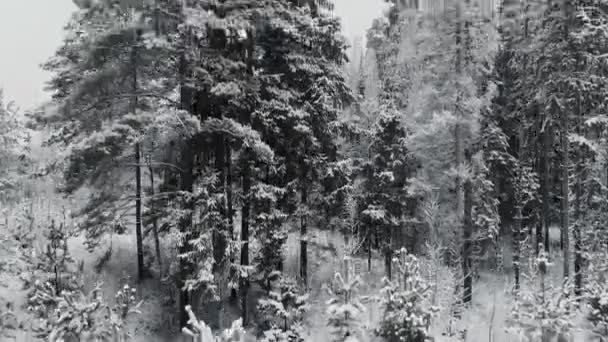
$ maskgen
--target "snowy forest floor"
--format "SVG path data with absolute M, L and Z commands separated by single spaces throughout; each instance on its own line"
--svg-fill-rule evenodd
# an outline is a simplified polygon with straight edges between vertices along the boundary
M 466 341 L 475 342 L 519 342 L 520 338 L 505 331 L 512 302 L 511 290 L 513 286 L 512 275 L 508 268 L 500 274 L 482 270 L 474 283 L 473 304 L 457 321 L 451 318 L 449 312 L 442 303 L 448 303 L 454 289 L 448 280 L 442 278 L 438 283 L 438 293 L 437 304 L 443 309 L 441 314 L 433 320 L 431 331 L 437 342 L 460 341 L 454 336 L 446 336 L 448 330 L 456 331 L 467 330 Z M 95 265 L 109 247 L 109 238 L 93 254 L 86 251 L 83 237 L 75 237 L 70 240 L 70 252 L 77 262 L 84 262 L 83 275 L 86 288 L 91 289 L 97 281 L 103 281 L 103 289 L 107 298 L 113 298 L 113 294 L 128 280 L 133 285 L 136 278 L 136 249 L 134 234 L 116 236 L 112 237 L 112 255 L 101 269 L 96 269 Z M 308 341 L 328 341 L 330 332 L 326 326 L 324 304 L 328 297 L 322 289 L 342 267 L 342 256 L 339 247 L 334 254 L 328 246 L 342 246 L 343 239 L 340 234 L 316 231 L 311 234 L 310 261 L 310 281 L 311 306 L 307 320 L 309 335 Z M 138 293 L 144 301 L 141 314 L 132 320 L 131 333 L 135 342 L 174 341 L 190 341 L 169 328 L 176 323 L 173 312 L 168 306 L 175 297 L 155 279 L 149 279 L 138 285 Z M 23 285 L 14 274 L 3 272 L 0 276 L 0 303 L 3 309 L 6 301 L 13 301 L 20 322 L 25 322 L 13 339 L 20 342 L 36 341 L 32 334 L 27 332 L 29 317 L 23 308 L 25 301 L 25 293 L 22 289 Z M 384 268 L 381 258 L 374 255 L 371 271 L 367 272 L 367 259 L 353 260 L 354 268 L 364 282 L 362 295 L 379 295 Z M 285 270 L 290 275 L 297 276 L 299 246 L 297 234 L 292 234 L 288 241 Z M 382 314 L 379 305 L 373 301 L 367 301 L 367 311 L 360 318 L 362 328 L 375 327 Z M 589 333 L 590 328 L 582 316 L 575 323 L 578 329 L 570 341 L 595 341 Z M 561 262 L 558 254 L 552 253 L 553 266 L 550 274 L 557 280 L 561 275 Z M 222 319 L 225 326 L 238 317 L 238 308 L 228 306 Z M 376 341 L 370 332 L 364 334 L 364 341 Z M 49 214 L 57 203 L 48 202 Z M 505 263 L 509 262 L 510 256 L 505 252 Z M 37 206 L 44 206 L 43 200 Z M 522 286 L 529 286 L 523 281 Z M 1 338 L 5 341 L 14 340 Z

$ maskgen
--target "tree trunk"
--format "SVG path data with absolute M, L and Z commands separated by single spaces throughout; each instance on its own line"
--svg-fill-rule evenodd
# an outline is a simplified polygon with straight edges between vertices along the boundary
M 551 142 L 551 136 L 552 132 L 548 122 L 545 125 L 542 135 L 543 140 L 542 145 L 542 188 L 541 186 L 542 194 L 542 221 L 544 233 L 544 248 L 548 255 L 550 249 L 549 230 L 550 222 L 549 203 L 550 199 L 549 195 L 550 181 L 550 167 L 549 169 L 550 158 L 549 154 Z
M 520 288 L 520 265 L 521 251 L 521 247 L 522 213 L 522 207 L 520 203 L 516 204 L 515 223 L 512 236 L 513 242 L 513 261 L 514 279 L 515 283 L 514 286 L 516 293 Z
M 461 98 L 459 91 L 457 89 L 456 106 L 455 111 L 457 120 L 455 124 L 454 132 L 455 136 L 455 147 L 456 169 L 459 171 L 463 163 L 463 143 L 460 120 L 462 119 L 460 106 Z M 455 66 L 457 75 L 462 74 L 462 39 L 461 34 L 462 28 L 461 17 L 460 4 L 457 4 L 456 21 L 456 66 Z M 464 207 L 464 200 L 462 179 L 460 175 L 457 173 L 456 182 L 456 212 L 459 219 L 463 213 Z
M 248 157 L 244 156 L 242 180 L 243 184 L 243 204 L 242 211 L 241 234 L 241 267 L 249 267 L 249 229 L 250 207 L 250 194 L 251 180 L 250 171 L 251 173 Z M 243 324 L 247 324 L 247 300 L 249 285 L 249 279 L 241 279 L 241 296 L 242 314 Z
M 463 223 L 463 239 L 462 260 L 462 264 L 464 280 L 463 303 L 469 303 L 472 299 L 472 280 L 473 282 L 471 251 L 472 244 L 471 237 L 472 239 L 473 222 L 472 217 L 473 197 L 472 180 L 468 177 L 464 183 L 464 200 Z M 471 156 L 471 151 L 465 151 L 467 160 L 470 162 Z
M 180 327 L 186 327 L 189 319 L 187 312 L 185 310 L 186 305 L 190 304 L 189 292 L 184 288 L 185 280 L 189 277 L 190 267 L 189 261 L 179 257 L 179 271 L 177 283 L 179 293 Z M 191 194 L 193 190 L 193 163 L 191 146 L 188 140 L 182 150 L 180 168 L 183 170 L 181 174 L 181 190 Z M 192 211 L 194 206 L 191 200 L 187 201 L 185 209 L 189 212 L 182 217 L 179 222 L 179 229 L 184 238 L 179 247 L 179 253 L 183 255 L 191 250 L 187 242 L 191 235 L 192 217 Z
M 384 249 L 385 274 L 386 277 L 390 280 L 392 280 L 392 250 L 391 245 L 392 241 L 391 237 L 391 233 L 389 233 L 393 230 L 389 230 L 386 234 L 386 239 Z
M 307 277 L 307 268 L 308 264 L 307 249 L 307 238 L 308 240 L 307 231 L 307 213 L 305 213 L 301 216 L 300 237 L 300 277 L 303 284 L 305 288 L 308 288 Z M 307 211 L 308 193 L 306 182 L 303 182 L 301 192 L 301 197 L 302 205 L 305 211 Z M 306 178 L 306 175 L 303 177 Z
M 152 226 L 156 254 L 157 258 L 157 262 L 159 267 L 159 279 L 163 279 L 162 259 L 158 229 L 158 221 L 155 213 L 153 213 L 153 228 Z M 155 185 L 154 178 L 154 174 L 153 169 L 151 165 L 148 167 L 150 175 L 150 194 L 152 198 L 155 192 L 154 183 Z
M 583 152 L 579 145 L 577 149 L 576 167 L 575 206 L 575 221 L 573 234 L 574 240 L 574 255 L 575 253 L 574 268 L 575 284 L 574 293 L 578 298 L 582 292 L 582 252 L 581 229 L 584 219 L 581 211 L 583 191 L 583 183 L 585 159 Z M 582 130 L 583 120 L 581 113 L 581 103 L 580 94 L 578 94 L 576 106 L 577 130 L 580 135 L 584 135 L 584 131 Z
M 563 273 L 564 277 L 569 277 L 569 236 L 568 232 L 569 226 L 569 184 L 568 180 L 569 148 L 568 144 L 569 144 L 567 135 L 568 133 L 568 123 L 567 112 L 564 110 L 561 114 L 561 146 L 562 152 L 561 181 L 561 193 L 562 197 L 561 202 L 561 235 L 563 242 Z
M 142 281 L 144 277 L 144 265 L 143 244 L 142 229 L 141 206 L 141 176 L 140 153 L 140 143 L 136 141 L 134 150 L 135 158 L 135 176 L 136 180 L 135 199 L 135 216 L 137 256 L 138 272 L 138 280 Z M 137 60 L 137 46 L 139 39 L 137 32 L 133 32 L 134 38 L 131 54 L 132 70 L 132 90 L 133 94 L 137 94 L 138 89 Z M 135 116 L 136 114 L 138 103 L 138 97 L 133 95 L 131 103 L 131 111 Z
M 226 195 L 226 182 L 225 157 L 226 153 L 224 136 L 220 133 L 213 133 L 213 145 L 215 148 L 215 171 L 220 175 L 218 176 L 220 183 L 220 191 Z M 225 224 L 218 226 L 214 232 L 214 261 L 215 259 L 214 268 L 214 273 L 222 272 L 224 269 L 226 246 L 227 248 L 226 229 Z M 223 220 L 227 218 L 227 209 L 223 202 L 219 207 L 220 216 Z M 221 120 L 221 113 L 216 116 Z
M 194 165 L 192 143 L 191 139 L 187 139 L 183 144 L 180 157 L 180 190 L 189 194 L 193 193 L 194 176 L 193 171 Z M 191 270 L 189 261 L 179 257 L 179 269 L 176 281 L 177 289 L 179 294 L 178 298 L 180 327 L 187 327 L 189 318 L 185 308 L 190 302 L 189 292 L 185 288 L 185 279 L 187 279 Z M 185 110 L 193 115 L 192 100 L 193 90 L 185 85 L 186 74 L 186 66 L 185 47 L 180 54 L 179 66 L 180 88 L 180 109 Z M 190 237 L 191 232 L 194 203 L 188 199 L 184 209 L 188 212 L 179 219 L 178 226 L 183 238 L 178 248 L 179 253 L 183 255 L 190 251 L 190 247 L 187 242 Z M 185 36 L 181 39 L 185 42 Z
M 368 268 L 368 272 L 371 272 L 372 260 L 372 238 L 371 229 L 369 229 L 367 236 L 368 235 L 367 240 L 368 238 L 367 245 L 368 249 L 367 251 L 368 253 L 367 258 Z
M 565 278 L 569 277 L 569 265 L 570 261 L 569 250 L 569 236 L 568 232 L 569 226 L 569 188 L 568 175 L 569 153 L 569 148 L 568 133 L 569 129 L 568 120 L 568 110 L 562 109 L 561 112 L 561 146 L 562 150 L 561 185 L 562 194 L 561 209 L 562 222 L 561 233 L 563 244 L 563 274 Z M 569 26 L 573 10 L 572 5 L 570 0 L 563 0 L 563 17 L 564 23 L 563 27 L 564 31 L 564 40 L 569 42 Z

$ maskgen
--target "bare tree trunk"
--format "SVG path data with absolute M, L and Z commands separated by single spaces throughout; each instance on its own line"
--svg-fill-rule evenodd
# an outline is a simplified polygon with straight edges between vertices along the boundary
M 455 110 L 456 114 L 456 121 L 454 130 L 455 138 L 455 145 L 456 169 L 459 171 L 463 163 L 463 145 L 461 127 L 460 121 L 462 118 L 460 106 L 461 98 L 459 91 L 458 92 L 456 100 L 456 106 Z M 456 21 L 456 72 L 459 76 L 462 72 L 462 55 L 463 53 L 461 32 L 462 30 L 460 3 L 457 4 Z M 464 201 L 462 179 L 458 173 L 456 180 L 456 212 L 458 217 L 460 218 L 464 210 Z
M 561 147 L 562 151 L 561 184 L 562 195 L 561 208 L 562 222 L 561 232 L 563 243 L 563 274 L 565 278 L 569 277 L 569 266 L 570 262 L 569 249 L 569 186 L 568 176 L 569 154 L 569 148 L 568 133 L 569 129 L 568 120 L 568 110 L 561 110 Z M 570 0 L 563 0 L 563 6 L 562 6 L 564 18 L 564 37 L 565 41 L 569 41 L 569 25 L 572 13 L 573 12 Z
M 392 229 L 391 231 L 389 227 L 385 235 L 386 236 L 386 240 L 384 244 L 384 255 L 385 269 L 385 273 L 386 277 L 390 280 L 392 280 L 392 247 L 391 249 L 392 241 L 392 233 L 391 235 Z
M 546 252 L 549 253 L 550 249 L 549 244 L 550 246 L 549 232 L 550 220 L 549 209 L 550 211 L 549 203 L 550 199 L 549 195 L 550 179 L 550 170 L 549 166 L 550 160 L 549 152 L 551 141 L 552 130 L 547 121 L 542 134 L 543 141 L 542 146 L 542 221 L 544 233 L 544 247 Z
M 307 277 L 308 258 L 307 251 L 307 241 L 308 237 L 307 230 L 307 213 L 304 213 L 301 218 L 300 231 L 300 277 L 303 284 L 305 288 L 308 288 Z M 303 182 L 301 192 L 301 199 L 304 210 L 307 211 L 308 193 L 307 182 Z M 306 176 L 305 174 L 304 178 L 305 180 Z
M 249 266 L 249 229 L 250 207 L 251 169 L 247 155 L 245 158 L 242 171 L 243 193 L 242 221 L 241 226 L 241 266 L 245 267 Z M 244 326 L 247 322 L 247 300 L 249 285 L 249 279 L 241 279 L 241 294 L 242 316 Z
M 575 254 L 574 267 L 575 284 L 574 293 L 578 298 L 582 292 L 582 252 L 581 229 L 584 220 L 581 209 L 583 192 L 583 182 L 585 163 L 584 153 L 579 145 L 577 149 L 576 171 L 575 174 L 576 178 L 575 195 L 575 223 L 573 232 L 574 242 L 574 256 Z M 585 134 L 582 128 L 583 120 L 581 113 L 581 103 L 580 94 L 578 94 L 576 108 L 577 130 L 580 135 Z
M 141 176 L 140 153 L 140 143 L 136 141 L 134 150 L 135 158 L 135 176 L 136 180 L 135 199 L 135 215 L 137 255 L 138 273 L 138 278 L 140 282 L 144 277 L 144 265 L 143 244 L 142 229 L 141 206 Z M 137 60 L 137 45 L 139 42 L 139 34 L 134 31 L 133 44 L 131 53 L 132 71 L 132 90 L 133 94 L 137 94 L 138 89 Z M 137 114 L 138 98 L 137 96 L 133 96 L 131 103 L 131 112 L 135 115 Z
M 561 202 L 561 234 L 563 241 L 563 273 L 564 277 L 569 277 L 569 236 L 568 232 L 569 226 L 569 183 L 568 178 L 569 150 L 567 133 L 568 135 L 568 123 L 567 112 L 563 111 L 561 114 L 561 146 L 562 152 L 561 181 L 561 193 L 562 197 Z
M 156 254 L 157 258 L 157 262 L 159 267 L 159 278 L 161 279 L 163 278 L 162 259 L 158 229 L 158 221 L 154 212 L 153 214 L 153 228 L 152 226 Z M 155 192 L 154 171 L 151 165 L 148 166 L 150 177 L 149 175 L 150 181 L 150 194 L 153 198 Z
M 520 287 L 520 269 L 521 247 L 521 241 L 522 219 L 522 206 L 518 203 L 516 206 L 515 220 L 515 224 L 513 230 L 513 264 L 515 287 L 515 291 L 519 291 Z
M 462 260 L 462 264 L 464 280 L 463 289 L 463 303 L 469 303 L 472 299 L 472 284 L 473 280 L 471 252 L 472 246 L 472 236 L 473 222 L 472 217 L 473 197 L 472 180 L 468 177 L 464 183 L 464 201 L 463 224 L 463 237 Z M 467 161 L 471 162 L 471 153 L 468 149 L 465 152 Z

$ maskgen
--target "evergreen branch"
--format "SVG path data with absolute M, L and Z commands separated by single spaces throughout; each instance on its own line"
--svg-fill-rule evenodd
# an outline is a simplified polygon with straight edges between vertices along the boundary
M 152 93 L 148 93 L 134 94 L 121 94 L 102 98 L 93 104 L 77 112 L 76 115 L 80 115 L 92 110 L 98 106 L 106 102 L 117 99 L 122 99 L 127 98 L 127 99 L 135 97 L 148 97 L 155 98 L 167 101 L 174 105 L 179 106 L 179 102 L 177 102 L 165 96 L 157 94 Z

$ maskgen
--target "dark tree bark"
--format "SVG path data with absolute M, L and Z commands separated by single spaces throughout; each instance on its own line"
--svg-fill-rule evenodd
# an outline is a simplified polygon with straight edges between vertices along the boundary
M 567 111 L 562 111 L 561 116 L 561 150 L 562 157 L 561 174 L 561 231 L 563 255 L 563 276 L 568 278 L 569 274 L 570 257 L 569 259 L 569 236 L 568 232 L 569 226 L 569 184 L 568 179 L 569 149 L 569 144 L 567 135 L 568 133 L 568 122 Z
M 393 243 L 393 230 L 390 226 L 388 227 L 383 227 L 384 231 L 383 238 L 384 238 L 383 245 L 383 249 L 385 268 L 385 276 L 390 280 L 392 280 L 392 271 Z
M 569 202 L 569 187 L 568 176 L 569 154 L 569 144 L 568 137 L 569 125 L 568 110 L 561 110 L 561 149 L 562 155 L 561 178 L 561 193 L 562 197 L 561 204 L 561 214 L 562 218 L 561 223 L 561 233 L 563 244 L 563 274 L 564 278 L 569 277 L 570 256 L 569 253 L 569 211 L 570 207 Z M 563 27 L 565 40 L 570 42 L 569 35 L 569 28 L 573 10 L 571 0 L 564 0 L 562 8 L 564 17 L 564 23 Z
M 550 186 L 550 170 L 549 166 L 550 162 L 550 157 L 549 153 L 551 144 L 551 136 L 552 132 L 551 127 L 547 121 L 542 132 L 542 185 L 541 189 L 542 193 L 542 221 L 544 233 L 544 247 L 546 252 L 549 253 L 550 249 L 549 231 L 550 221 L 550 208 L 549 204 L 550 200 L 549 192 Z
M 134 147 L 135 171 L 135 179 L 136 183 L 135 196 L 135 216 L 137 256 L 138 272 L 138 280 L 142 281 L 145 274 L 144 267 L 143 243 L 141 209 L 141 186 L 140 143 L 136 142 Z M 132 90 L 133 94 L 137 94 L 138 90 L 137 57 L 137 45 L 139 42 L 139 36 L 138 32 L 134 31 L 133 44 L 131 51 L 132 75 Z M 133 95 L 131 103 L 131 112 L 136 115 L 138 104 L 138 97 Z
M 307 241 L 308 237 L 307 230 L 307 213 L 308 195 L 307 182 L 302 182 L 301 195 L 301 200 L 303 208 L 306 212 L 301 216 L 300 233 L 300 277 L 303 284 L 305 288 L 308 288 L 307 275 L 308 262 L 307 247 Z M 303 178 L 306 179 L 306 173 Z
M 516 204 L 515 221 L 512 238 L 513 240 L 513 262 L 514 280 L 515 284 L 514 285 L 515 291 L 519 291 L 520 287 L 520 260 L 521 256 L 522 222 L 522 206 L 518 203 Z
M 226 152 L 224 135 L 220 133 L 213 133 L 213 145 L 215 148 L 214 155 L 215 153 L 215 171 L 219 174 L 219 178 L 221 186 L 221 190 L 225 195 L 226 191 L 226 167 L 225 158 Z M 216 228 L 214 240 L 214 258 L 215 262 L 214 267 L 214 273 L 221 272 L 225 262 L 225 253 L 227 245 L 226 232 L 227 234 L 225 225 Z M 227 209 L 222 202 L 219 209 L 221 218 L 227 218 Z M 221 114 L 218 114 L 218 118 L 221 118 Z
M 251 205 L 250 200 L 251 176 L 251 167 L 247 156 L 245 156 L 242 169 L 243 195 L 242 220 L 241 225 L 241 266 L 245 267 L 249 266 L 249 229 L 250 209 Z M 247 302 L 248 290 L 250 285 L 248 279 L 241 279 L 241 300 L 243 324 L 247 324 Z
M 473 196 L 473 188 L 471 179 L 467 178 L 464 183 L 464 199 L 463 222 L 463 237 L 462 260 L 462 265 L 464 280 L 463 303 L 469 303 L 472 299 L 472 284 L 473 280 L 472 267 L 472 260 L 471 256 L 472 250 L 472 240 L 473 222 L 472 218 Z M 467 161 L 470 162 L 471 156 L 471 151 L 465 151 Z
M 191 264 L 186 260 L 180 257 L 179 264 L 179 272 L 177 282 L 179 297 L 178 303 L 180 312 L 179 319 L 181 328 L 187 326 L 189 318 L 184 308 L 190 304 L 190 294 L 184 287 L 185 281 L 188 277 L 191 270 Z M 193 163 L 191 142 L 187 141 L 181 152 L 181 182 L 180 189 L 185 192 L 192 193 L 193 189 Z M 179 247 L 179 254 L 186 254 L 190 249 L 186 241 L 189 239 L 192 227 L 192 211 L 194 206 L 191 200 L 187 200 L 185 208 L 189 212 L 180 219 L 179 226 L 179 231 L 187 237 Z
M 163 279 L 162 258 L 160 247 L 160 242 L 158 230 L 158 222 L 157 218 L 156 213 L 153 213 L 153 224 L 152 228 L 155 247 L 156 256 L 159 269 L 159 279 Z M 153 168 L 150 164 L 148 167 L 150 182 L 150 194 L 153 198 L 155 191 L 155 185 L 154 172 Z
M 576 168 L 575 203 L 575 221 L 573 233 L 574 241 L 574 270 L 575 284 L 574 293 L 578 298 L 582 292 L 582 265 L 583 261 L 582 254 L 581 227 L 584 219 L 581 206 L 582 206 L 584 168 L 585 160 L 584 153 L 579 145 L 577 149 Z M 577 130 L 580 135 L 584 134 L 582 127 L 584 123 L 581 111 L 581 103 L 580 94 L 577 95 L 576 108 Z
M 190 304 L 190 293 L 185 288 L 185 279 L 187 279 L 192 268 L 189 262 L 183 258 L 179 258 L 179 269 L 176 282 L 178 292 L 179 318 L 180 327 L 187 327 L 189 318 L 187 313 L 185 307 Z M 194 166 L 192 139 L 187 139 L 183 144 L 180 155 L 180 190 L 190 194 L 193 194 L 194 176 L 193 172 Z M 193 108 L 193 90 L 185 85 L 186 76 L 187 69 L 185 51 L 185 46 L 183 46 L 180 54 L 179 61 L 180 95 L 180 109 L 185 110 L 194 115 Z M 190 249 L 187 242 L 190 237 L 192 226 L 192 215 L 194 204 L 190 198 L 185 204 L 186 214 L 180 218 L 178 225 L 180 233 L 185 236 L 178 249 L 180 254 L 186 254 Z M 186 37 L 181 37 L 183 45 L 185 45 Z

